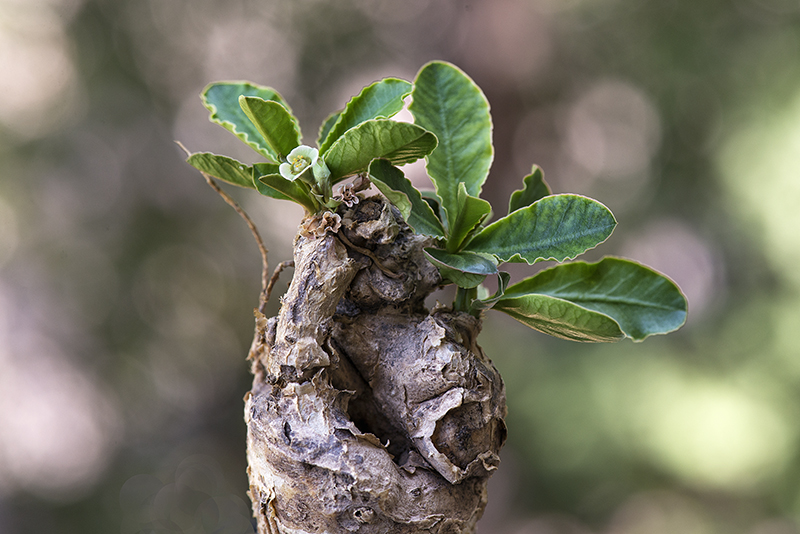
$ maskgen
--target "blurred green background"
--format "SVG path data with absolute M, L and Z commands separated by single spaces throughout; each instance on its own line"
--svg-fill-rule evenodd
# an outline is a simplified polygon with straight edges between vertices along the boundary
M 260 280 L 260 258 L 245 225 L 184 161 L 175 139 L 194 151 L 207 150 L 254 162 L 255 153 L 208 120 L 197 94 L 212 80 L 245 79 L 275 87 L 291 103 L 310 142 L 320 122 L 363 86 L 386 75 L 411 79 L 426 61 L 443 58 L 459 65 L 484 89 L 492 106 L 496 156 L 485 194 L 501 210 L 534 162 L 542 166 L 554 191 L 586 194 L 610 206 L 620 223 L 613 237 L 586 259 L 612 254 L 632 257 L 660 270 L 681 284 L 690 302 L 690 320 L 680 332 L 639 344 L 583 345 L 547 338 L 495 313 L 487 318 L 481 342 L 507 381 L 509 438 L 479 531 L 484 534 L 791 534 L 800 532 L 800 220 L 800 2 L 796 0 L 261 0 L 0 0 L 0 533 L 250 533 L 241 399 L 249 387 L 246 357 Z M 268 243 L 272 265 L 288 258 L 299 209 L 246 191 L 232 191 L 257 222 Z

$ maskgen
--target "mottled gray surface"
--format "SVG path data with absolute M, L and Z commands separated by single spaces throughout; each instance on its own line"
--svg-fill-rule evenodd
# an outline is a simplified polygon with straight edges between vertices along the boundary
M 393 209 L 379 200 L 367 200 L 342 213 L 343 240 L 332 234 L 322 238 L 298 237 L 295 243 L 295 274 L 276 319 L 258 315 L 256 333 L 251 352 L 255 380 L 246 398 L 250 492 L 260 533 L 472 533 L 487 503 L 486 482 L 499 463 L 498 452 L 505 439 L 505 394 L 500 376 L 475 341 L 481 321 L 471 316 L 442 309 L 427 311 L 423 301 L 441 282 L 437 272 L 421 253 L 428 239 L 414 235 Z

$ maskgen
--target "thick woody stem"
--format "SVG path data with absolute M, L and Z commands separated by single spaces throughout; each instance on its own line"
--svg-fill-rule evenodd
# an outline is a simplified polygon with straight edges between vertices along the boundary
M 424 308 L 424 299 L 441 281 L 435 268 L 426 260 L 422 250 L 429 240 L 413 233 L 391 207 L 381 201 L 369 199 L 342 213 L 343 241 L 332 235 L 319 238 L 298 237 L 295 242 L 295 273 L 277 317 L 268 319 L 258 312 L 256 334 L 249 356 L 253 363 L 254 383 L 246 398 L 247 442 L 251 499 L 260 534 L 349 533 L 472 533 L 486 503 L 486 481 L 497 465 L 499 450 L 505 438 L 505 399 L 501 378 L 475 341 L 481 321 L 467 314 L 441 310 L 430 312 Z M 389 278 L 380 266 L 402 276 Z

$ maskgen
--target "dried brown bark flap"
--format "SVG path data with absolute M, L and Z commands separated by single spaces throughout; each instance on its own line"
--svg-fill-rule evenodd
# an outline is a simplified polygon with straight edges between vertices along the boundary
M 341 213 L 343 240 L 332 234 L 317 238 L 298 237 L 295 243 L 295 275 L 276 319 L 257 314 L 256 335 L 250 352 L 255 379 L 246 399 L 250 493 L 260 533 L 472 533 L 486 503 L 486 481 L 499 462 L 498 453 L 505 439 L 505 397 L 501 378 L 476 342 L 481 321 L 469 315 L 442 310 L 426 311 L 423 299 L 441 283 L 436 269 L 424 258 L 421 247 L 429 245 L 428 239 L 414 234 L 392 207 L 378 199 L 368 199 Z

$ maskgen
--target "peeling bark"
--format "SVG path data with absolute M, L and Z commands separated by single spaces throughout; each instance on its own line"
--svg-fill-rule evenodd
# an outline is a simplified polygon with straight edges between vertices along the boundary
M 255 337 L 249 354 L 255 381 L 245 398 L 250 491 L 259 534 L 350 533 L 473 533 L 487 502 L 486 484 L 499 462 L 498 453 L 505 439 L 505 397 L 502 379 L 476 342 L 481 320 L 441 308 L 427 311 L 423 301 L 442 282 L 436 269 L 425 259 L 422 249 L 430 240 L 413 233 L 393 207 L 374 197 L 342 211 L 340 234 L 296 238 L 294 250 L 295 274 L 277 316 L 269 319 L 257 312 Z

